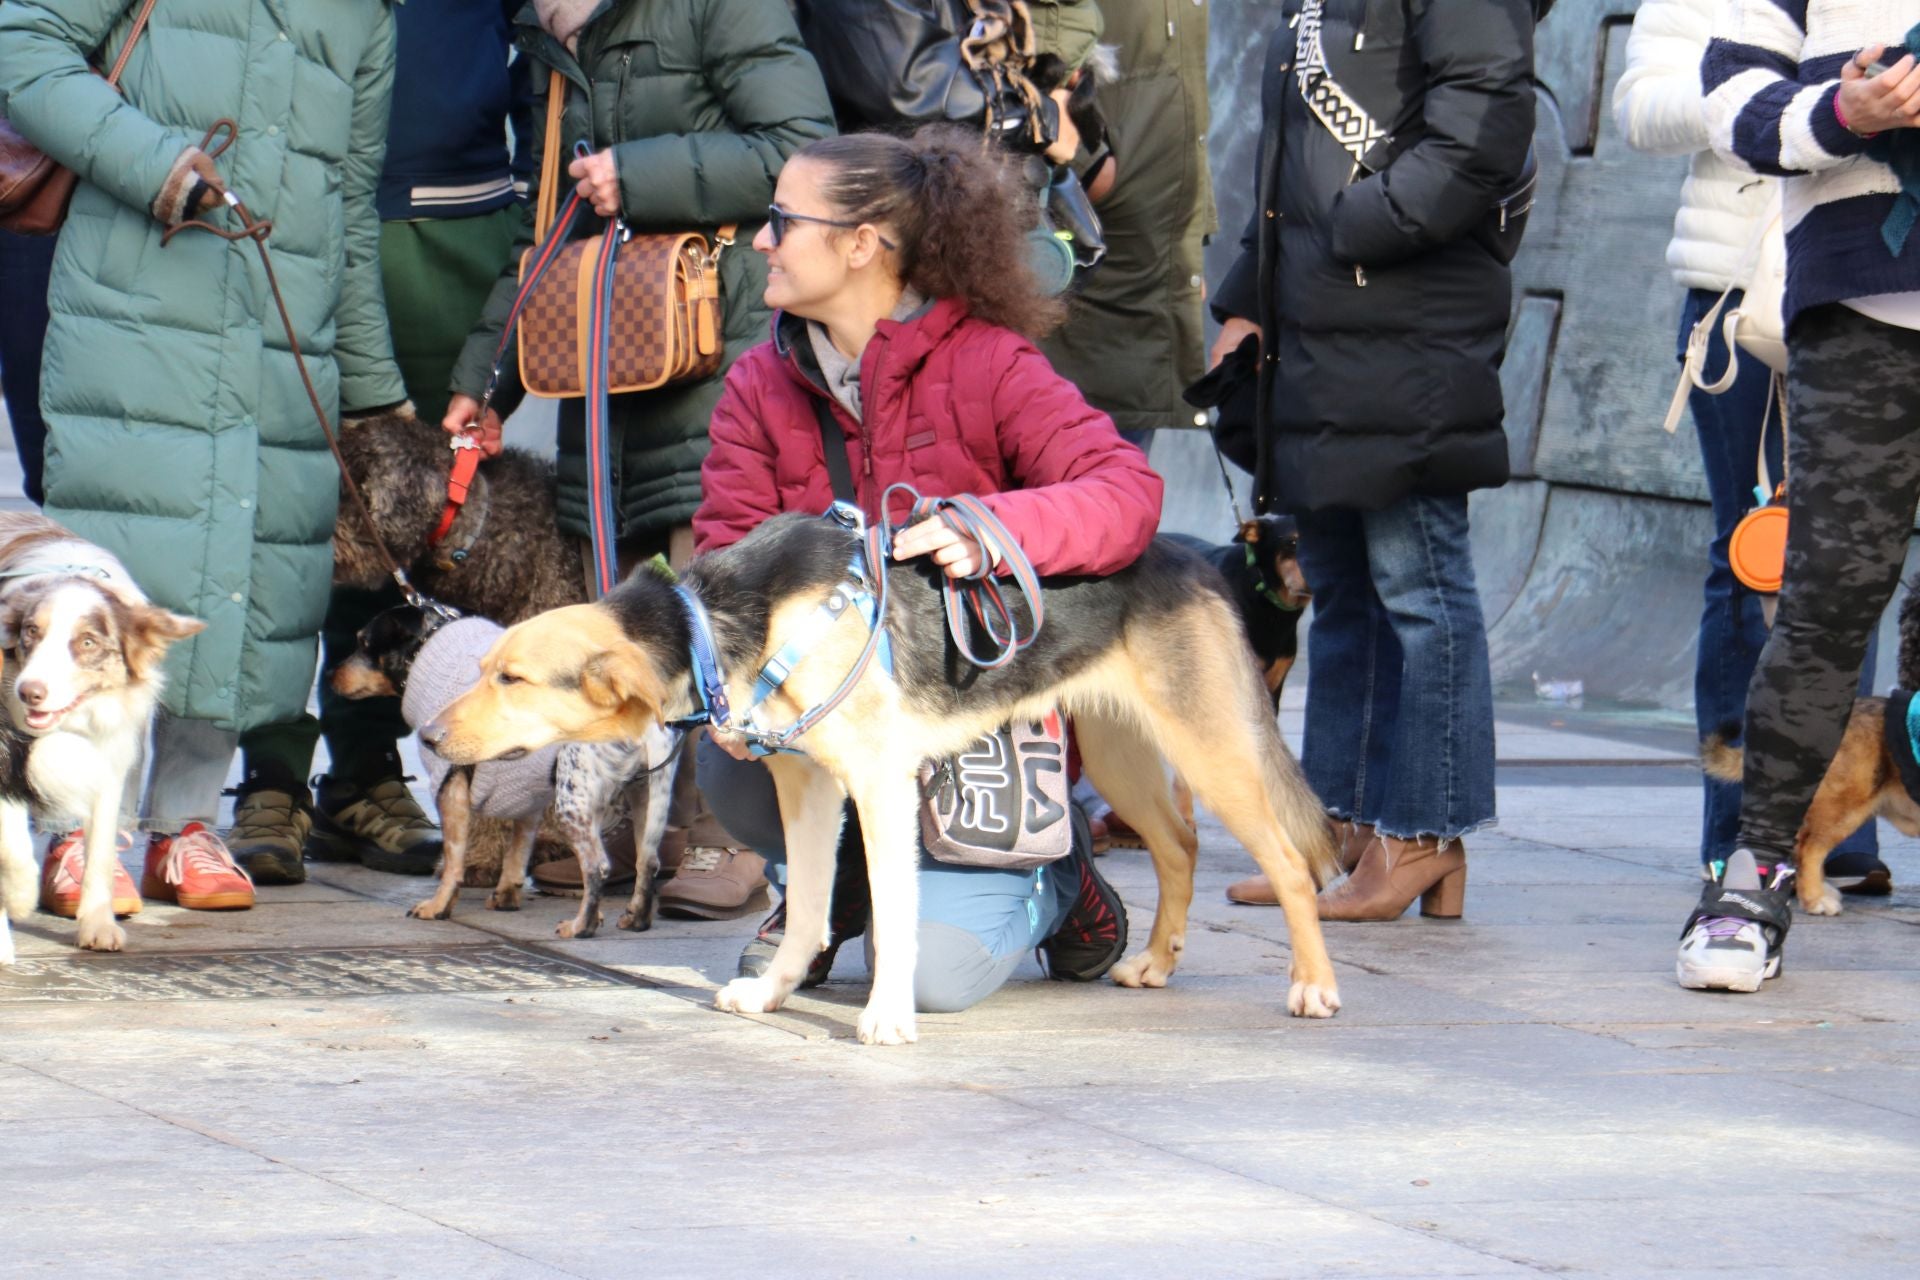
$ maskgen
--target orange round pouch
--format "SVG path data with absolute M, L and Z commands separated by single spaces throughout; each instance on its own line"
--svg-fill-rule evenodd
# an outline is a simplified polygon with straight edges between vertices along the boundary
M 1788 513 L 1784 504 L 1776 502 L 1751 510 L 1736 526 L 1729 541 L 1728 554 L 1732 572 L 1743 585 L 1754 591 L 1769 594 L 1777 593 L 1782 586 L 1787 539 Z

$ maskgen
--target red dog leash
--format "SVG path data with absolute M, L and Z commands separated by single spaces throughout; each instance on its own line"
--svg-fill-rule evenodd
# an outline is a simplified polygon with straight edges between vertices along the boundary
M 464 433 L 451 437 L 449 446 L 455 453 L 455 460 L 448 481 L 446 500 L 438 523 L 427 539 L 428 549 L 437 549 L 449 534 L 463 505 L 467 500 L 476 477 L 481 459 L 478 441 L 473 435 Z

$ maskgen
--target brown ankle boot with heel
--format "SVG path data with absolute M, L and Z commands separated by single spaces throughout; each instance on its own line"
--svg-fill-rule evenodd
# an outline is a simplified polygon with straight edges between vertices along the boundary
M 1348 879 L 1318 895 L 1319 917 L 1329 921 L 1385 921 L 1398 919 L 1417 897 L 1424 917 L 1455 920 L 1462 915 L 1466 880 L 1466 852 L 1459 838 L 1443 841 L 1431 836 L 1410 840 L 1375 835 L 1362 852 Z
M 1374 826 L 1336 820 L 1332 825 L 1335 839 L 1338 845 L 1337 855 L 1339 868 L 1343 874 L 1351 874 L 1366 848 L 1375 838 Z M 1277 895 L 1264 874 L 1257 874 L 1229 886 L 1226 892 L 1229 900 L 1242 905 L 1278 905 Z

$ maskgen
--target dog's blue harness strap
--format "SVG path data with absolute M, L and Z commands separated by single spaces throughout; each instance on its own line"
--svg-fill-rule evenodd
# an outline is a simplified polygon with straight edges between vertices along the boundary
M 704 724 L 738 733 L 753 754 L 762 757 L 778 753 L 799 753 L 791 743 L 841 702 L 876 656 L 890 676 L 893 670 L 892 642 L 879 621 L 884 617 L 886 581 L 877 537 L 870 537 L 860 512 L 847 504 L 835 503 L 825 516 L 854 532 L 861 538 L 847 569 L 847 577 L 764 665 L 756 677 L 752 702 L 735 723 L 732 716 L 709 618 L 697 596 L 683 586 L 674 586 L 689 619 L 692 682 L 701 707 L 676 725 Z M 858 611 L 870 629 L 868 644 L 835 693 L 782 730 L 771 730 L 761 723 L 759 713 L 766 701 L 784 685 L 794 670 L 823 635 L 850 607 Z
M 684 586 L 676 584 L 672 589 L 681 602 L 689 623 L 692 687 L 701 704 L 695 713 L 676 723 L 676 727 L 707 724 L 720 729 L 730 728 L 731 715 L 724 674 L 721 670 L 712 635 L 710 620 L 702 602 Z

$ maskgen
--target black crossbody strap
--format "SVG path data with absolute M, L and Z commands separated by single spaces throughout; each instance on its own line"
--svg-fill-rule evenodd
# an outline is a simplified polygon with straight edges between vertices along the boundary
M 830 401 L 823 397 L 815 397 L 814 405 L 821 434 L 824 457 L 835 499 L 858 507 L 858 503 L 845 439 L 833 412 Z

